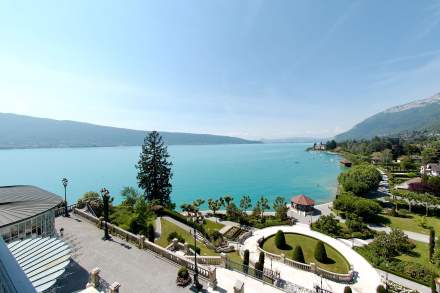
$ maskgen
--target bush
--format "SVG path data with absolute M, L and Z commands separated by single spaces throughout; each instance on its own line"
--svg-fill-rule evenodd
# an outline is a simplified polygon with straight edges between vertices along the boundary
M 377 293 L 387 293 L 387 291 L 384 287 L 383 285 L 379 285 L 376 290 Z
M 293 260 L 298 262 L 305 263 L 305 260 L 304 255 L 302 249 L 300 245 L 297 245 L 294 250 L 293 253 L 292 258 Z
M 341 236 L 341 226 L 339 225 L 339 221 L 335 218 L 333 214 L 329 214 L 331 215 L 326 215 L 319 217 L 319 218 L 316 222 L 312 224 L 312 229 L 317 231 L 334 237 L 338 237 Z
M 155 238 L 155 229 L 154 227 L 150 222 L 147 227 L 147 235 L 148 239 L 150 242 L 154 242 Z
M 259 257 L 259 261 L 258 261 L 261 266 L 261 268 L 265 268 L 264 267 L 265 258 L 265 254 L 264 252 L 260 252 Z M 261 269 L 262 272 L 263 269 Z
M 249 251 L 247 248 L 244 252 L 243 261 L 243 272 L 247 274 L 248 273 L 249 259 Z
M 190 276 L 187 268 L 185 267 L 181 267 L 178 271 L 178 277 L 185 279 L 186 279 Z
M 351 287 L 347 286 L 344 288 L 344 293 L 352 293 Z
M 196 254 L 200 255 L 201 253 L 201 249 L 200 247 L 196 247 L 192 244 L 188 244 L 188 247 L 192 249 L 192 250 L 196 252 Z
M 318 241 L 315 248 L 314 255 L 316 260 L 322 263 L 326 263 L 328 260 L 328 258 L 324 244 L 322 241 Z
M 284 232 L 282 230 L 278 230 L 275 236 L 275 243 L 276 247 L 280 249 L 284 249 L 286 246 L 286 242 Z
M 352 214 L 362 218 L 365 221 L 369 221 L 375 218 L 377 214 L 382 213 L 382 208 L 379 203 L 373 200 L 360 197 L 356 196 L 350 192 L 344 192 L 339 194 L 337 198 L 333 203 L 333 207 L 336 209 L 346 213 L 347 214 Z
M 185 243 L 185 239 L 178 233 L 174 231 L 170 233 L 167 237 L 167 241 L 170 242 L 175 238 L 177 238 L 179 243 Z

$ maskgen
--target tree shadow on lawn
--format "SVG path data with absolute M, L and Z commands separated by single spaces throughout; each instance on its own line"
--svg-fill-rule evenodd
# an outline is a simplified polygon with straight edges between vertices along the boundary
M 422 255 L 418 252 L 413 250 L 406 252 L 403 254 L 410 256 L 410 257 L 414 257 L 418 258 Z
M 293 247 L 291 245 L 287 244 L 281 248 L 275 247 L 277 248 L 283 251 L 283 252 L 285 251 L 289 251 L 293 249 Z
M 327 258 L 324 262 L 321 262 L 317 261 L 320 263 L 328 265 L 335 264 L 336 262 L 336 261 L 328 257 Z
M 373 227 L 381 227 L 386 226 L 391 224 L 391 220 L 388 218 L 382 215 L 376 215 L 374 218 L 369 221 L 369 224 Z

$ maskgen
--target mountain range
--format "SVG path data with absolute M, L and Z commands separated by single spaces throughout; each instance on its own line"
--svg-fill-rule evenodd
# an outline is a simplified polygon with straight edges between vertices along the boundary
M 98 147 L 107 146 L 134 146 L 141 145 L 148 131 L 135 130 L 97 125 L 88 123 L 72 121 L 42 118 L 6 113 L 0 113 L 0 148 L 33 148 L 56 147 Z M 202 134 L 171 132 L 160 132 L 165 142 L 169 145 L 233 144 L 256 143 L 260 143 L 257 141 L 252 141 L 234 137 L 206 134 Z
M 370 117 L 361 122 L 348 131 L 340 134 L 335 137 L 336 141 L 341 141 L 349 139 L 368 139 L 377 136 L 397 136 L 413 132 L 417 132 L 440 133 L 440 93 L 439 93 L 428 98 L 393 107 Z

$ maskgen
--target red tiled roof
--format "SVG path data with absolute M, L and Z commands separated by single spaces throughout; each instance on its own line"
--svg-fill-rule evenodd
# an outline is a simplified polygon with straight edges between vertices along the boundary
M 300 195 L 296 196 L 295 196 L 291 198 L 291 202 L 297 204 L 307 206 L 313 206 L 315 205 L 315 201 L 311 199 L 303 194 Z

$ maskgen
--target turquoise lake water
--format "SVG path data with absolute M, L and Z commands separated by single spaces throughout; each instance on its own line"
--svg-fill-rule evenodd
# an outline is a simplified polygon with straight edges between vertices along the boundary
M 207 146 L 172 146 L 168 148 L 173 164 L 173 185 L 172 200 L 178 205 L 199 198 L 209 199 L 229 194 L 238 200 L 244 194 L 250 195 L 254 204 L 259 196 L 264 195 L 272 200 L 279 195 L 283 196 L 288 200 L 293 195 L 304 193 L 319 203 L 327 202 L 334 197 L 337 185 L 337 177 L 341 170 L 338 156 L 330 154 L 304 151 L 310 144 L 291 143 L 287 144 L 211 145 Z M 69 204 L 75 201 L 85 192 L 91 190 L 97 191 L 104 187 L 108 188 L 117 203 L 121 200 L 119 193 L 124 186 L 137 186 L 135 165 L 138 159 L 140 147 L 106 147 L 101 148 L 20 149 L 0 151 L 0 185 L 30 184 L 38 186 L 60 195 L 64 195 L 61 178 L 66 176 L 69 180 L 68 193 Z

